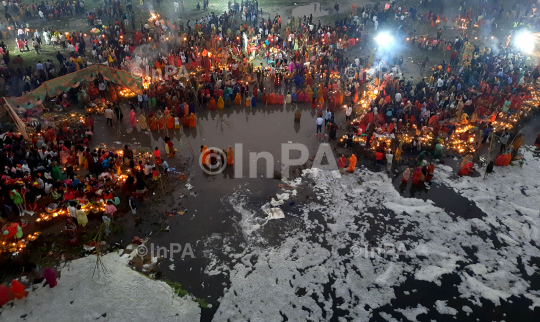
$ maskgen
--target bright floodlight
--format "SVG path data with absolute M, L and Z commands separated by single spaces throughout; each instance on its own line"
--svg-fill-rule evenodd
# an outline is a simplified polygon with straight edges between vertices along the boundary
M 535 40 L 535 35 L 527 31 L 524 31 L 516 35 L 515 40 L 515 45 L 520 49 L 525 52 L 531 52 L 534 50 L 535 44 L 536 38 Z
M 382 47 L 388 47 L 392 41 L 393 39 L 393 38 L 389 33 L 385 32 L 382 32 L 378 34 L 375 39 L 378 45 Z

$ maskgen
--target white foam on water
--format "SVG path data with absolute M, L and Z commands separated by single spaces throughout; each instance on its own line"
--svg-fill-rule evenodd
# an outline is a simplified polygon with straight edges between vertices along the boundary
M 540 291 L 532 291 L 530 292 L 535 294 L 531 294 L 529 293 L 524 295 L 525 297 L 529 299 L 533 302 L 531 306 L 529 306 L 529 309 L 534 310 L 536 306 L 537 307 L 540 307 Z
M 451 167 L 438 167 L 435 172 L 435 176 L 441 182 L 449 186 L 466 198 L 472 201 L 486 214 L 485 218 L 472 220 L 475 229 L 493 235 L 502 246 L 496 248 L 491 240 L 483 240 L 481 244 L 475 245 L 478 262 L 468 267 L 473 273 L 481 276 L 471 276 L 465 272 L 461 273 L 462 283 L 459 287 L 462 297 L 472 299 L 480 306 L 479 298 L 488 299 L 497 305 L 511 296 L 525 296 L 530 286 L 528 281 L 522 275 L 517 263 L 521 262 L 527 274 L 532 275 L 538 268 L 532 263 L 531 259 L 540 257 L 540 251 L 537 246 L 540 241 L 540 190 L 538 183 L 540 176 L 540 160 L 532 154 L 533 147 L 524 147 L 522 150 L 526 161 L 522 167 L 516 166 L 496 167 L 494 173 L 488 176 L 485 180 L 481 177 L 457 177 L 452 175 Z
M 435 307 L 437 311 L 441 314 L 444 314 L 455 315 L 459 312 L 454 308 L 450 307 L 447 306 L 447 301 L 437 300 L 435 303 Z
M 379 313 L 382 318 L 389 322 L 399 322 L 398 320 L 392 317 L 393 316 L 389 314 L 384 312 L 381 312 Z
M 92 255 L 71 261 L 62 270 L 57 286 L 51 289 L 47 286 L 29 292 L 28 297 L 21 300 L 15 300 L 13 306 L 5 305 L 0 309 L 1 321 L 18 321 L 22 315 L 26 315 L 25 321 L 56 321 L 60 322 L 104 320 L 109 321 L 199 321 L 201 310 L 198 304 L 190 296 L 178 297 L 172 288 L 164 282 L 153 280 L 133 270 L 127 266 L 129 256 L 119 256 L 115 253 L 110 253 L 101 257 L 106 272 L 98 270 L 96 276 L 92 277 L 96 263 L 96 256 Z M 103 319 L 102 314 L 107 314 Z
M 417 316 L 421 314 L 426 314 L 428 313 L 428 309 L 420 304 L 415 308 L 413 307 L 409 307 L 405 309 L 396 309 L 395 311 L 402 313 L 408 320 L 408 321 L 417 322 Z
M 486 179 L 469 177 L 457 178 L 447 166 L 436 167 L 436 183 L 447 185 L 480 208 L 485 215 L 481 218 L 468 218 L 467 214 L 450 214 L 430 201 L 401 197 L 386 174 L 372 172 L 362 168 L 338 178 L 328 171 L 317 169 L 303 170 L 303 177 L 314 181 L 316 185 L 304 184 L 316 193 L 316 201 L 301 205 L 301 214 L 295 217 L 301 224 L 284 227 L 277 245 L 261 247 L 267 239 L 262 228 L 268 221 L 261 217 L 264 213 L 250 210 L 239 193 L 228 199 L 238 216 L 238 236 L 244 241 L 239 247 L 223 240 L 223 252 L 231 261 L 219 259 L 212 254 L 208 254 L 209 263 L 204 272 L 210 274 L 224 274 L 230 278 L 230 285 L 220 300 L 220 305 L 214 317 L 215 321 L 238 320 L 325 320 L 333 315 L 334 298 L 340 300 L 340 319 L 366 321 L 373 318 L 373 311 L 392 302 L 396 297 L 394 288 L 404 284 L 407 276 L 441 285 L 444 277 L 449 274 L 456 274 L 462 279 L 455 289 L 471 304 L 461 307 L 467 314 L 473 305 L 481 305 L 480 300 L 488 300 L 498 305 L 512 296 L 524 296 L 532 302 L 531 309 L 539 305 L 539 295 L 533 291 L 519 266 L 519 257 L 526 272 L 530 276 L 537 268 L 530 259 L 540 257 L 540 250 L 534 246 L 540 236 L 539 189 L 534 186 L 540 179 L 540 161 L 533 158 L 531 153 L 525 153 L 527 161 L 523 168 L 513 167 L 499 168 Z M 418 315 L 426 313 L 455 314 L 455 309 L 446 306 L 446 302 L 438 301 L 431 313 L 425 306 L 395 310 L 411 321 L 416 321 Z M 397 245 L 403 243 L 406 254 L 398 256 L 377 253 L 376 248 L 389 244 Z M 389 314 L 384 312 L 383 318 L 389 321 L 396 320 Z M 366 236 L 367 232 L 376 245 L 368 245 Z M 329 287 L 333 294 L 331 298 L 325 291 Z M 307 180 L 298 180 L 298 187 Z M 361 251 L 369 246 L 369 252 Z

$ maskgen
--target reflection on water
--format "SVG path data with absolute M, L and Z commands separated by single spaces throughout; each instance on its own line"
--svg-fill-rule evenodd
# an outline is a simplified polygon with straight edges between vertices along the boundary
M 328 15 L 328 10 L 321 10 L 321 4 L 317 2 L 315 2 L 308 5 L 295 7 L 292 11 L 292 16 L 295 17 L 301 17 L 305 16 L 309 17 L 310 13 L 314 17 L 319 17 Z
M 194 153 L 194 157 L 198 158 L 201 145 L 218 148 L 226 151 L 230 145 L 234 148 L 235 144 L 243 144 L 244 175 L 247 175 L 248 171 L 250 152 L 269 152 L 274 158 L 274 168 L 279 171 L 281 156 L 281 143 L 301 143 L 307 146 L 311 156 L 316 154 L 321 138 L 326 141 L 325 137 L 316 137 L 316 111 L 307 104 L 298 107 L 302 110 L 302 116 L 300 122 L 294 122 L 294 111 L 296 107 L 292 105 L 271 105 L 267 106 L 260 104 L 257 108 L 234 107 L 221 110 L 200 110 L 197 114 L 198 120 L 197 127 L 178 130 L 172 130 L 157 132 L 151 132 L 149 146 L 163 148 L 163 138 L 167 135 L 171 138 L 180 155 L 184 157 L 192 157 L 191 149 Z M 259 161 L 258 166 L 260 175 L 264 174 L 264 161 Z M 337 112 L 336 118 L 338 123 L 340 116 Z M 137 135 L 148 136 L 146 133 L 134 134 Z

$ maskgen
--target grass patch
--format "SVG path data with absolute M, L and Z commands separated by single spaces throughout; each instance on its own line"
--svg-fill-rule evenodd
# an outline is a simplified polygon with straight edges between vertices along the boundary
M 189 294 L 190 293 L 186 290 L 182 289 L 182 287 L 180 283 L 167 280 L 163 281 L 168 284 L 174 291 L 179 297 L 183 297 Z M 195 301 L 200 304 L 198 305 L 202 308 L 209 308 L 209 304 L 203 299 L 199 298 L 195 298 Z

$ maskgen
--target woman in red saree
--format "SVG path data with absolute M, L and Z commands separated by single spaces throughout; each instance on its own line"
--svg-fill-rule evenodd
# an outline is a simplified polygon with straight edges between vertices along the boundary
M 430 182 L 433 178 L 434 174 L 434 166 L 431 162 L 427 167 L 427 170 L 426 181 Z
M 416 169 L 414 171 L 412 179 L 412 184 L 416 186 L 421 185 L 424 181 L 424 176 L 422 173 L 421 167 L 416 167 Z
M 0 285 L 0 307 L 2 306 L 10 300 L 9 293 L 8 294 L 8 289 L 6 286 L 2 285 Z
M 311 101 L 313 94 L 309 88 L 308 86 L 308 89 L 304 95 L 304 103 L 309 103 Z
M 25 290 L 23 285 L 19 282 L 17 280 L 13 279 L 12 282 L 12 284 L 10 288 L 10 292 L 16 297 L 14 298 L 20 299 L 25 298 L 27 294 Z
M 285 98 L 283 94 L 281 94 L 278 99 L 278 104 L 279 104 L 283 105 L 284 103 Z
M 298 91 L 297 98 L 298 102 L 300 102 L 304 101 L 304 94 L 302 90 L 300 88 Z
M 54 271 L 47 267 L 44 271 L 44 277 L 46 280 L 46 281 L 50 288 L 52 288 L 56 286 L 57 284 L 57 280 L 56 275 L 54 272 Z
M 137 124 L 137 118 L 135 110 L 132 108 L 130 112 L 129 119 L 130 117 L 130 122 L 133 128 L 135 128 Z

